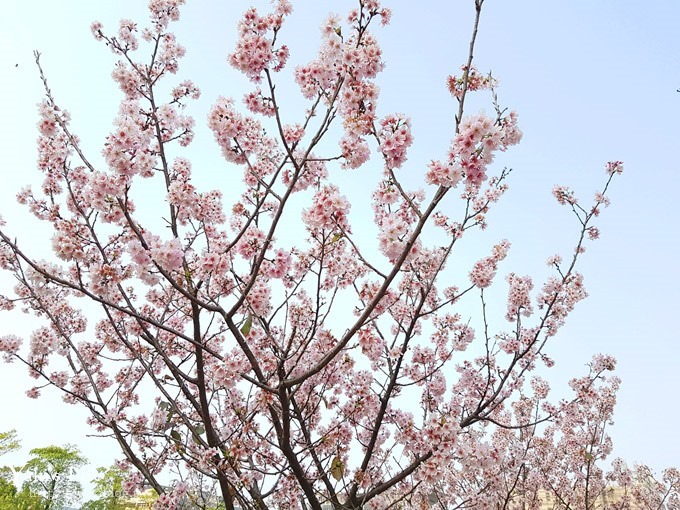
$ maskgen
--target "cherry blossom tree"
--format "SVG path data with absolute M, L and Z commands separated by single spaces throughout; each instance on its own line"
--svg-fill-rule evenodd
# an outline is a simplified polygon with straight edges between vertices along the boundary
M 67 403 L 85 406 L 94 429 L 118 441 L 129 494 L 149 485 L 160 495 L 155 507 L 172 508 L 185 499 L 187 483 L 167 484 L 170 472 L 176 480 L 212 479 L 227 509 L 368 508 L 538 508 L 541 490 L 566 499 L 567 488 L 587 505 L 601 472 L 592 471 L 587 485 L 576 479 L 583 465 L 605 456 L 610 446 L 600 426 L 611 405 L 617 382 L 602 375 L 614 366 L 610 357 L 596 357 L 587 376 L 573 381 L 574 399 L 550 405 L 547 383 L 533 374 L 538 367 L 554 365 L 545 348 L 586 293 L 576 265 L 587 243 L 599 236 L 593 222 L 607 204 L 610 182 L 623 171 L 621 161 L 606 163 L 601 191 L 585 206 L 568 187 L 555 187 L 554 195 L 575 217 L 573 252 L 548 260 L 554 274 L 534 290 L 533 278 L 506 271 L 507 307 L 503 318 L 490 317 L 486 300 L 511 243 L 503 239 L 472 267 L 462 268 L 457 247 L 487 223 L 487 214 L 508 188 L 509 170 L 494 163 L 522 138 L 517 114 L 499 104 L 496 80 L 471 64 L 484 0 L 470 2 L 475 14 L 467 61 L 446 81 L 454 110 L 448 153 L 421 169 L 406 164 L 413 138 L 407 114 L 379 112 L 377 77 L 384 65 L 376 34 L 390 21 L 390 10 L 375 0 L 361 0 L 345 17 L 331 16 L 323 23 L 317 57 L 290 69 L 290 52 L 283 40 L 292 5 L 286 0 L 276 0 L 268 13 L 249 8 L 238 23 L 238 41 L 228 61 L 253 83 L 242 102 L 226 96 L 215 101 L 207 121 L 225 161 L 226 174 L 215 178 L 216 189 L 201 190 L 193 178 L 207 170 L 193 167 L 187 152 L 194 136 L 194 121 L 185 107 L 201 93 L 194 82 L 173 80 L 185 51 L 171 31 L 184 0 L 150 0 L 147 26 L 125 19 L 114 32 L 95 22 L 91 32 L 119 58 L 112 75 L 124 95 L 99 160 L 85 151 L 65 109 L 57 103 L 35 54 L 46 94 L 39 108 L 38 167 L 44 177 L 40 188 L 20 191 L 19 202 L 52 230 L 51 255 L 28 253 L 8 225 L 0 224 L 0 266 L 15 277 L 14 293 L 0 297 L 0 309 L 19 308 L 38 320 L 27 340 L 10 333 L 0 337 L 5 360 L 25 363 L 37 384 L 27 394 L 37 398 L 44 387 L 56 387 Z M 341 189 L 337 176 L 346 171 L 372 175 L 372 224 L 351 215 L 352 189 Z M 295 80 L 307 109 L 284 115 L 285 98 L 276 83 Z M 467 113 L 467 99 L 472 93 L 488 98 L 492 115 Z M 219 187 L 240 185 L 240 198 L 225 207 Z M 555 444 L 571 453 L 563 458 L 555 455 Z
M 638 465 L 631 469 L 622 460 L 618 459 L 613 464 L 612 469 L 608 476 L 608 480 L 619 489 L 619 498 L 616 504 L 612 504 L 610 508 L 617 509 L 637 508 L 648 509 L 675 509 L 680 508 L 680 471 L 676 468 L 665 469 L 660 477 L 656 476 L 648 466 Z

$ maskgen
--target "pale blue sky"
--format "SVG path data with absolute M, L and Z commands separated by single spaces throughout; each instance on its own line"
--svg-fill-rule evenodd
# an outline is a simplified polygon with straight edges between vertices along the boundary
M 613 186 L 611 206 L 598 222 L 603 238 L 592 245 L 581 263 L 590 297 L 579 306 L 550 349 L 557 364 L 550 377 L 557 387 L 581 372 L 593 353 L 604 352 L 616 356 L 623 382 L 613 431 L 615 454 L 631 462 L 646 462 L 656 469 L 680 464 L 680 442 L 677 438 L 680 343 L 677 320 L 680 303 L 678 256 L 680 213 L 677 205 L 680 177 L 677 159 L 680 112 L 680 38 L 680 4 L 675 0 L 486 0 L 475 61 L 480 70 L 492 70 L 500 81 L 500 102 L 519 112 L 524 141 L 498 159 L 500 163 L 514 168 L 510 192 L 490 217 L 490 230 L 474 240 L 483 254 L 490 243 L 507 236 L 514 246 L 501 270 L 545 276 L 544 260 L 555 251 L 569 249 L 575 226 L 564 208 L 559 208 L 549 193 L 554 184 L 571 184 L 588 200 L 603 180 L 606 160 L 623 159 L 626 173 Z M 20 187 L 35 178 L 36 103 L 41 99 L 41 87 L 31 53 L 35 48 L 43 53 L 43 64 L 57 101 L 73 114 L 73 125 L 91 154 L 98 154 L 121 97 L 109 77 L 113 56 L 90 36 L 89 24 L 97 18 L 113 31 L 121 17 L 145 20 L 145 2 L 90 0 L 9 0 L 0 23 L 0 96 L 3 102 L 0 141 L 2 184 L 0 188 L 0 212 L 28 245 L 32 226 L 13 198 Z M 445 88 L 445 76 L 456 71 L 466 56 L 473 1 L 396 0 L 383 2 L 394 10 L 392 24 L 379 32 L 387 67 L 381 78 L 380 112 L 399 111 L 412 116 L 415 142 L 407 167 L 416 184 L 427 161 L 444 156 L 452 133 L 453 104 Z M 205 113 L 217 95 L 241 96 L 243 81 L 226 65 L 226 53 L 233 48 L 235 17 L 251 3 L 245 1 L 189 0 L 176 31 L 187 52 L 178 78 L 192 77 L 204 92 L 194 111 L 198 128 L 192 154 L 194 165 L 223 175 L 220 153 L 205 127 Z M 15 367 L 0 365 L 1 402 L 0 430 L 17 428 L 27 449 L 51 443 L 79 443 L 96 466 L 112 462 L 111 450 L 96 442 L 83 442 L 82 414 L 47 394 L 41 401 L 26 401 L 22 392 L 31 383 Z M 292 63 L 305 62 L 315 49 L 324 12 L 345 12 L 351 1 L 293 0 L 295 11 L 283 34 L 292 50 Z M 22 330 L 13 320 L 0 322 L 0 333 Z M 362 172 L 342 176 L 346 186 L 362 182 Z

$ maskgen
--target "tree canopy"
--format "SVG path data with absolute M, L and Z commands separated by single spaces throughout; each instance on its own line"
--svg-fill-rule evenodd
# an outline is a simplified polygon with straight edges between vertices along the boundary
M 73 478 L 77 472 L 78 468 L 86 464 L 87 460 L 74 445 L 61 446 L 50 446 L 29 450 L 30 459 L 22 466 L 21 471 L 30 475 L 29 479 L 23 484 L 23 488 L 28 490 L 32 493 L 40 496 L 44 502 L 43 510 L 58 510 L 69 504 L 79 502 L 82 491 L 82 485 Z

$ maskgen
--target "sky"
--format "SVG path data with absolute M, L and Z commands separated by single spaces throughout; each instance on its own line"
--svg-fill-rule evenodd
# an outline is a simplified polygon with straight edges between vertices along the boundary
M 613 429 L 614 453 L 630 463 L 643 462 L 657 470 L 680 463 L 680 442 L 677 437 L 680 342 L 677 315 L 680 308 L 680 270 L 677 263 L 680 234 L 678 139 L 680 71 L 680 4 L 675 0 L 628 1 L 624 0 L 486 0 L 474 62 L 481 71 L 491 70 L 500 82 L 500 103 L 518 112 L 525 139 L 498 159 L 513 169 L 510 191 L 489 217 L 490 229 L 475 239 L 481 251 L 506 236 L 514 245 L 501 270 L 545 276 L 544 260 L 554 252 L 568 250 L 577 227 L 565 208 L 558 207 L 550 192 L 554 184 L 569 184 L 587 201 L 603 182 L 605 161 L 623 160 L 626 172 L 613 184 L 610 206 L 598 221 L 602 239 L 590 245 L 580 265 L 590 297 L 580 304 L 549 350 L 557 365 L 548 376 L 558 392 L 571 377 L 585 373 L 585 363 L 598 351 L 616 356 L 622 381 Z M 45 71 L 57 102 L 72 113 L 72 125 L 90 154 L 99 154 L 121 96 L 109 75 L 114 57 L 90 35 L 89 24 L 96 19 L 114 31 L 120 18 L 146 20 L 145 2 L 92 0 L 7 0 L 0 24 L 0 177 L 0 213 L 25 245 L 41 249 L 45 235 L 15 203 L 14 195 L 25 184 L 36 181 L 36 108 L 42 92 L 32 50 L 40 50 Z M 377 31 L 387 66 L 378 81 L 381 88 L 380 113 L 401 112 L 411 116 L 415 140 L 407 166 L 417 183 L 426 162 L 445 156 L 453 131 L 454 106 L 444 82 L 465 60 L 472 18 L 473 0 L 384 0 L 393 11 L 392 24 Z M 207 186 L 224 186 L 224 163 L 204 121 L 209 107 L 219 95 L 241 97 L 246 83 L 227 65 L 226 56 L 234 46 L 237 17 L 251 3 L 247 1 L 188 0 L 176 29 L 179 42 L 188 49 L 177 79 L 192 78 L 204 92 L 193 108 L 198 134 L 191 150 L 193 165 L 203 167 Z M 0 463 L 21 463 L 30 448 L 53 444 L 77 443 L 92 462 L 80 477 L 86 483 L 97 466 L 111 464 L 117 451 L 104 440 L 89 437 L 82 412 L 49 393 L 36 402 L 23 396 L 31 383 L 19 366 L 0 364 L 0 431 L 16 428 L 25 449 Z M 294 12 L 281 34 L 291 48 L 291 63 L 304 63 L 312 57 L 319 39 L 319 26 L 327 11 L 346 13 L 353 1 L 293 0 Z M 0 334 L 27 331 L 25 316 L 0 317 Z M 362 184 L 362 172 L 341 177 L 346 186 Z M 9 283 L 2 275 L 0 294 Z

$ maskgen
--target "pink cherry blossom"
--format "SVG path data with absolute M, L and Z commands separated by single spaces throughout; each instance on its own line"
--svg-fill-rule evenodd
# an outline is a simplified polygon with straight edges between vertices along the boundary
M 462 76 L 449 76 L 447 79 L 447 85 L 450 93 L 455 97 L 459 99 L 463 97 L 463 91 L 474 91 L 488 89 L 496 87 L 498 83 L 496 79 L 492 77 L 490 73 L 486 75 L 482 75 L 473 65 L 469 68 L 465 65 L 461 67 Z
M 392 115 L 383 119 L 380 123 L 381 129 L 378 136 L 381 140 L 380 149 L 385 159 L 386 166 L 391 169 L 397 168 L 401 167 L 406 160 L 407 150 L 413 141 L 410 131 L 410 120 L 399 115 Z
M 469 276 L 472 284 L 482 289 L 490 286 L 497 270 L 498 263 L 505 258 L 511 245 L 506 239 L 500 243 L 494 246 L 492 255 L 476 262 Z
M 317 192 L 313 199 L 312 206 L 303 212 L 303 220 L 310 229 L 320 229 L 329 228 L 335 230 L 339 228 L 343 230 L 349 230 L 347 214 L 349 213 L 350 205 L 346 198 L 339 194 L 338 188 L 334 186 L 326 186 Z

